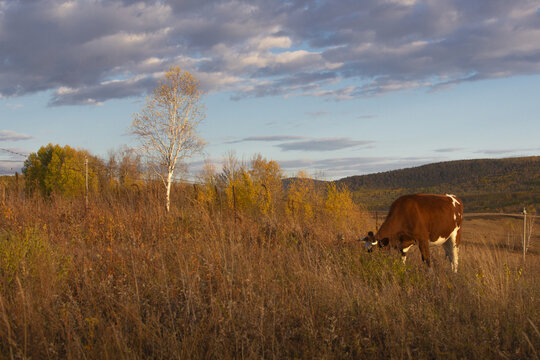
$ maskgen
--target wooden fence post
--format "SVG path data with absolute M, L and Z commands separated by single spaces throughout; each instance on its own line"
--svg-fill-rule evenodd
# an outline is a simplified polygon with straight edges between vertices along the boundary
M 85 210 L 88 210 L 88 159 L 86 155 L 85 158 Z
M 15 172 L 15 195 L 18 200 L 20 196 L 19 185 L 19 176 L 18 172 Z
M 523 217 L 523 263 L 525 263 L 526 249 L 526 244 L 527 234 L 526 223 L 527 213 L 525 207 L 523 210 L 524 219 Z

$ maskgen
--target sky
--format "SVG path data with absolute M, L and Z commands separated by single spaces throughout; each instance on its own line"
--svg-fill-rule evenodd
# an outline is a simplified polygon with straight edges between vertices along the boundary
M 106 159 L 109 153 L 124 146 L 135 147 L 138 143 L 128 130 L 135 114 L 143 109 L 146 99 L 170 65 L 195 74 L 205 93 L 206 117 L 199 127 L 199 134 L 207 143 L 203 153 L 189 160 L 187 178 L 194 178 L 206 160 L 218 165 L 231 153 L 247 163 L 256 153 L 279 163 L 287 176 L 303 170 L 319 178 L 332 179 L 460 159 L 516 157 L 540 154 L 540 0 L 463 0 L 459 1 L 363 0 L 210 0 L 146 1 L 124 0 L 0 0 L 0 174 L 19 172 L 26 155 L 49 143 L 74 146 Z

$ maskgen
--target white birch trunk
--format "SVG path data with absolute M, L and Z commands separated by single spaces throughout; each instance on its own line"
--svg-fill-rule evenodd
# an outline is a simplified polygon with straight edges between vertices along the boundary
M 166 187 L 166 209 L 168 213 L 170 210 L 170 194 L 172 181 L 173 171 L 171 171 L 169 170 L 167 178 Z

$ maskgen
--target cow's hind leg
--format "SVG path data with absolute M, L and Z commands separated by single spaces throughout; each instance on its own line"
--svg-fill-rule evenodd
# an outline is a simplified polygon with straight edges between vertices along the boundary
M 459 248 L 458 246 L 459 242 L 459 238 L 461 234 L 460 230 L 456 231 L 458 232 L 452 234 L 448 240 L 442 245 L 448 258 L 451 264 L 452 270 L 457 273 L 458 263 L 458 256 Z
M 454 242 L 453 251 L 453 255 L 452 270 L 455 272 L 457 272 L 458 268 L 459 248 L 460 241 L 461 235 L 461 230 L 460 228 L 457 232 L 455 241 Z

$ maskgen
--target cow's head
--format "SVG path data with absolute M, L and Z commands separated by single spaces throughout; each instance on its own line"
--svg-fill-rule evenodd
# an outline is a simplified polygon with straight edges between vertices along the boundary
M 372 231 L 369 231 L 367 236 L 360 240 L 364 241 L 364 245 L 365 249 L 369 252 L 373 251 L 374 246 L 378 245 L 381 248 L 386 247 L 389 243 L 389 239 L 387 238 L 379 239 L 378 236 L 375 236 Z

